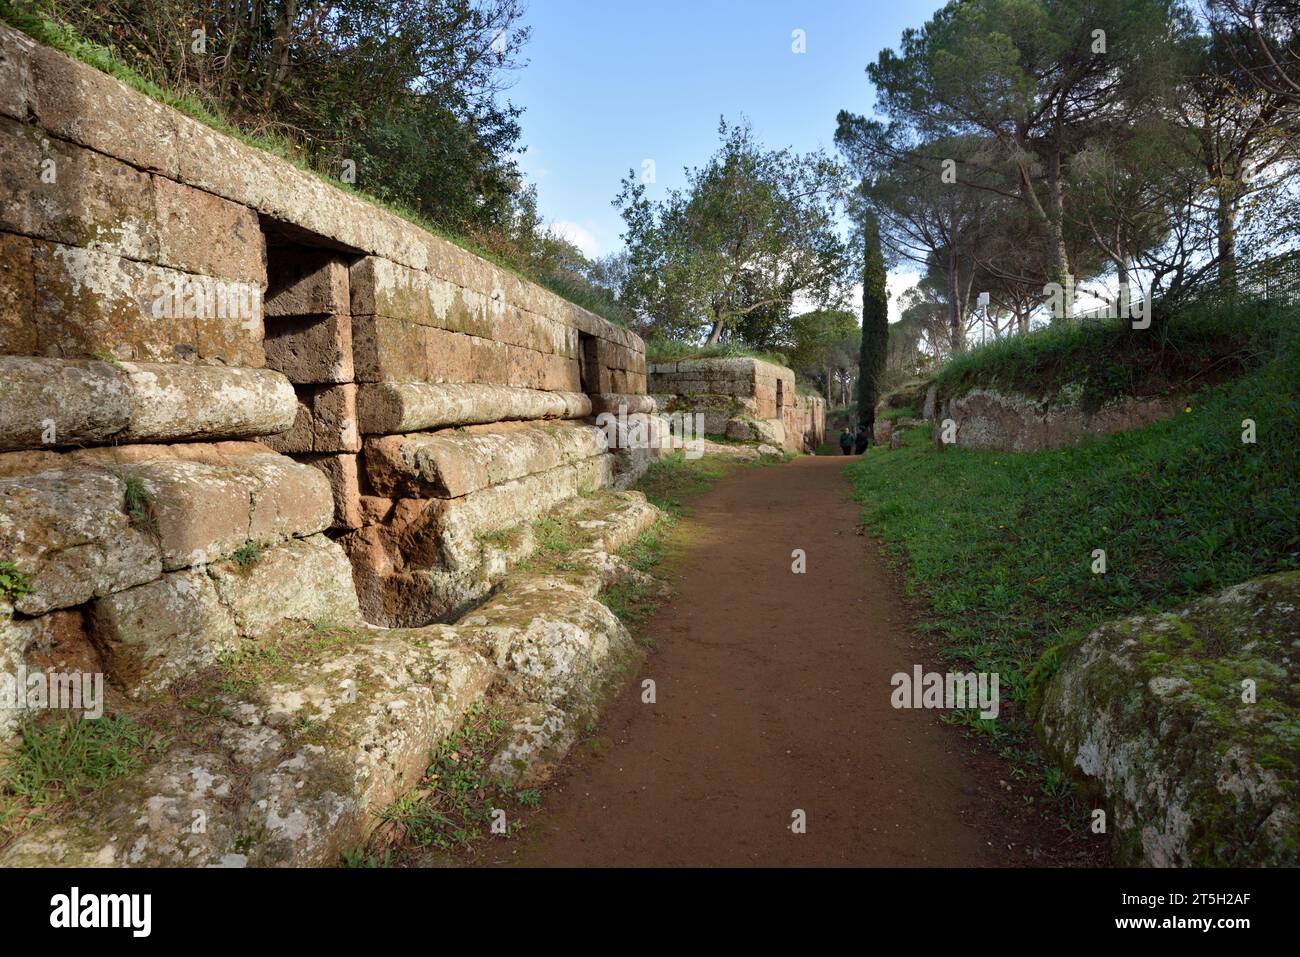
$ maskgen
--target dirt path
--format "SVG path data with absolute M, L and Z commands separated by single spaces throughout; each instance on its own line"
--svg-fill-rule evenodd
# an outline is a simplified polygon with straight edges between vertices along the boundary
M 800 865 L 995 865 L 1026 862 L 1024 851 L 998 822 L 997 768 L 931 711 L 893 709 L 890 677 L 919 663 L 932 666 L 906 627 L 910 615 L 870 540 L 855 533 L 860 509 L 850 501 L 844 457 L 809 457 L 776 467 L 738 470 L 693 505 L 689 547 L 675 564 L 676 594 L 646 628 L 657 645 L 639 677 L 607 709 L 596 741 L 573 756 L 518 842 L 500 846 L 506 861 L 545 866 Z M 807 553 L 807 574 L 793 574 L 791 552 L 798 547 Z M 642 704 L 641 679 L 656 681 L 657 704 Z M 807 833 L 795 835 L 789 828 L 795 808 L 806 812 Z

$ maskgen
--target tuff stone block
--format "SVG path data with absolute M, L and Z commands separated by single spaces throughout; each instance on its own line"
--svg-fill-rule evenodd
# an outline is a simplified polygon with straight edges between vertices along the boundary
M 0 117 L 0 167 L 7 171 L 0 183 L 0 230 L 110 253 L 137 260 L 156 260 L 158 253 L 158 235 L 152 183 L 149 175 L 113 158 L 44 135 L 38 129 Z
M 261 287 L 266 285 L 266 262 L 265 241 L 256 214 L 248 208 L 156 175 L 153 184 L 159 240 L 158 263 L 189 273 L 196 273 L 223 279 L 244 281 Z
M 266 320 L 266 339 L 264 345 L 267 366 L 283 373 L 295 384 L 343 383 L 353 381 L 354 375 L 351 317 L 331 314 L 274 318 Z
M 147 530 L 135 527 L 125 511 L 126 482 L 122 476 L 103 469 L 71 467 L 0 479 L 0 553 L 15 564 L 32 586 L 34 591 L 15 600 L 14 607 L 25 615 L 37 615 L 78 604 L 156 578 L 161 572 L 160 549 Z
M 220 363 L 254 368 L 264 366 L 260 287 L 254 284 L 219 280 L 141 263 L 93 250 L 40 241 L 33 243 L 33 268 L 36 297 L 35 312 L 39 353 L 50 356 L 85 357 L 107 354 L 123 360 Z

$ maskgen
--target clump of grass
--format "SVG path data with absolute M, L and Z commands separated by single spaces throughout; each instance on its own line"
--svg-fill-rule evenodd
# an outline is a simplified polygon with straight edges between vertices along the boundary
M 488 773 L 488 765 L 509 726 L 495 708 L 476 703 L 468 710 L 459 729 L 441 742 L 418 788 L 392 802 L 380 815 L 383 823 L 376 840 L 388 840 L 415 850 L 457 851 L 471 848 L 474 843 L 488 837 L 508 837 L 518 832 L 520 825 L 508 812 L 512 809 L 538 806 L 541 794 L 534 790 L 516 790 Z M 506 834 L 492 834 L 493 811 L 505 811 Z M 353 860 L 365 859 L 354 854 Z
M 545 517 L 535 521 L 533 526 L 538 548 L 545 555 L 567 554 L 577 548 L 574 539 L 573 530 L 567 523 L 552 517 Z
M 650 502 L 671 515 L 681 515 L 685 511 L 684 502 L 707 491 L 722 478 L 738 467 L 737 463 L 718 456 L 706 455 L 694 460 L 687 459 L 683 451 L 675 450 L 650 465 L 635 487 L 644 493 Z
M 241 569 L 248 569 L 252 567 L 261 559 L 267 548 L 266 542 L 248 540 L 231 553 L 230 560 Z
M 121 472 L 115 472 L 116 477 L 123 483 L 124 501 L 124 508 L 131 525 L 138 530 L 157 536 L 159 531 L 154 495 L 141 477 Z
M 26 595 L 31 594 L 34 590 L 27 577 L 12 560 L 0 560 L 0 598 L 11 605 Z
M 70 715 L 59 721 L 28 719 L 19 730 L 20 745 L 0 773 L 5 791 L 33 806 L 46 805 L 92 792 L 115 780 L 139 769 L 149 755 L 159 752 L 167 743 L 163 737 L 123 715 L 109 715 L 95 720 L 85 720 Z

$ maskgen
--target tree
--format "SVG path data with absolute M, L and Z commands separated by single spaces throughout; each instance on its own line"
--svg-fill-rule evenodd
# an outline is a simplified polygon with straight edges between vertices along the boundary
M 500 225 L 510 218 L 519 175 L 513 156 L 520 133 L 518 108 L 496 102 L 529 36 L 519 0 L 282 0 L 232 4 L 224 0 L 43 0 L 41 7 L 169 91 L 189 93 L 248 133 L 281 138 L 289 151 L 337 178 L 350 163 L 358 186 L 379 198 L 400 203 L 455 232 Z
M 871 433 L 874 429 L 875 407 L 879 397 L 880 381 L 886 365 L 889 333 L 887 280 L 885 262 L 881 247 L 879 233 L 875 217 L 868 214 L 861 223 L 860 236 L 864 253 L 862 326 L 862 338 L 858 384 L 858 422 Z
M 1125 126 L 1151 107 L 1153 96 L 1176 81 L 1182 43 L 1191 26 L 1174 0 L 956 0 L 940 10 L 922 29 L 905 30 L 899 54 L 886 49 L 866 71 L 879 93 L 879 106 L 891 122 L 871 142 L 897 158 L 924 144 L 977 136 L 987 141 L 988 151 L 972 153 L 953 168 L 958 183 L 1020 202 L 1037 231 L 1050 271 L 1049 280 L 1064 285 L 1076 274 L 1068 243 L 1069 167 L 1075 155 L 1103 129 Z
M 694 339 L 704 333 L 710 345 L 738 332 L 746 319 L 766 310 L 777 322 L 799 294 L 819 305 L 831 305 L 842 296 L 848 255 L 835 229 L 836 202 L 841 190 L 842 169 L 821 152 L 799 155 L 787 150 L 765 150 L 756 143 L 746 123 L 728 128 L 724 119 L 718 129 L 723 144 L 703 167 L 687 170 L 687 188 L 670 191 L 661 202 L 649 201 L 644 184 L 630 171 L 615 202 L 627 226 L 624 236 L 628 251 L 628 276 L 623 298 L 657 331 L 674 338 Z

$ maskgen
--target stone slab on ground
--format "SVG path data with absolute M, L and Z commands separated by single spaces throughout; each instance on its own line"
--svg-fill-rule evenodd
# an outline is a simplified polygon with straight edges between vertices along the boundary
M 464 712 L 483 695 L 496 673 L 489 663 L 462 646 L 448 629 L 436 627 L 403 633 L 356 627 L 302 655 L 272 679 L 235 696 L 218 690 L 197 694 L 204 715 L 144 769 L 82 802 L 63 816 L 22 836 L 0 854 L 0 866 L 334 866 L 343 852 L 360 844 L 378 820 L 373 813 L 418 782 L 437 743 L 456 729 Z M 205 829 L 192 827 L 197 814 L 205 818 Z

